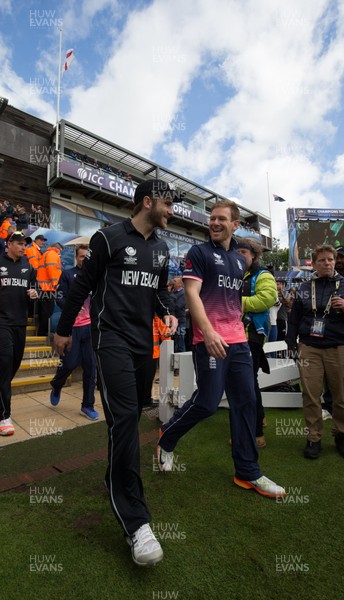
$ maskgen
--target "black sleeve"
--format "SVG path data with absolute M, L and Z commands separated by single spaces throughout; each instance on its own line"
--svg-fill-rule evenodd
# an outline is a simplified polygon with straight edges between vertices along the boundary
M 56 303 L 62 310 L 64 306 L 66 301 L 66 300 L 70 287 L 70 279 L 66 273 L 67 272 L 63 271 L 59 280 L 58 285 L 56 289 Z
M 286 341 L 288 349 L 295 350 L 296 348 L 296 343 L 303 311 L 303 304 L 301 299 L 295 299 L 290 313 L 288 317 L 288 324 L 287 328 Z
M 75 319 L 90 291 L 95 291 L 98 282 L 105 270 L 107 263 L 111 257 L 110 248 L 104 234 L 101 230 L 96 232 L 90 241 L 89 250 L 84 262 L 83 267 L 75 278 L 63 308 L 56 332 L 61 336 L 67 336 L 71 335 L 73 326 Z
M 29 287 L 30 289 L 33 288 L 37 290 L 36 273 L 35 269 L 29 264 L 30 269 L 29 276 Z M 28 297 L 28 303 L 32 302 L 35 301 Z
M 36 272 L 34 268 L 30 264 L 30 286 L 32 287 L 36 287 Z

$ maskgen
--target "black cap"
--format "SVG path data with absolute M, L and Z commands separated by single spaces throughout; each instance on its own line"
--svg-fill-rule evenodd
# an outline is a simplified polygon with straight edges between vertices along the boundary
M 40 234 L 38 235 L 34 238 L 34 241 L 38 240 L 47 241 L 47 237 L 46 239 L 43 235 Z
M 335 249 L 338 255 L 339 254 L 344 255 L 344 246 L 337 246 L 339 247 L 335 247 Z
M 154 196 L 170 199 L 174 202 L 182 202 L 185 193 L 177 190 L 174 185 L 170 183 L 160 179 L 151 179 L 146 181 L 142 182 L 136 187 L 134 196 L 133 200 L 135 205 L 139 204 L 143 199 L 146 195 L 147 196 L 154 198 Z
M 7 245 L 9 242 L 20 241 L 24 241 L 28 244 L 30 244 L 32 241 L 31 237 L 25 236 L 25 234 L 21 231 L 14 231 L 7 237 L 6 241 Z

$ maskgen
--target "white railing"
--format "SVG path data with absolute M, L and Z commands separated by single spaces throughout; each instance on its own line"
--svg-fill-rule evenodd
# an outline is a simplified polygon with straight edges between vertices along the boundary
M 191 352 L 174 353 L 174 341 L 164 341 L 160 346 L 159 420 L 166 422 L 173 414 L 175 409 L 183 405 L 191 396 L 196 387 L 195 375 Z M 295 408 L 302 406 L 302 397 L 300 392 L 285 392 L 267 391 L 269 387 L 299 379 L 299 370 L 294 360 L 287 358 L 268 358 L 270 369 L 270 374 L 265 374 L 260 370 L 258 374 L 259 385 L 262 392 L 262 399 L 264 407 Z M 278 352 L 286 354 L 287 347 L 285 342 L 271 342 L 264 345 L 265 354 Z M 225 394 L 220 403 L 220 407 L 229 407 Z M 176 379 L 173 372 L 178 368 L 177 385 L 175 383 Z

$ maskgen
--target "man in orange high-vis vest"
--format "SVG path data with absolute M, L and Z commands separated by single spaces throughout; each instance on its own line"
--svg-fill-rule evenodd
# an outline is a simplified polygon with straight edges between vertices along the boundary
M 40 289 L 39 293 L 38 310 L 39 325 L 37 335 L 42 336 L 48 336 L 49 320 L 54 311 L 55 297 L 55 293 L 62 271 L 62 266 L 60 256 L 63 247 L 58 241 L 49 247 L 43 255 L 38 265 L 37 274 L 37 279 Z
M 160 356 L 160 344 L 165 340 L 170 340 L 171 338 L 169 335 L 169 329 L 161 319 L 155 314 L 153 321 L 153 351 L 152 360 L 150 364 L 147 363 L 145 369 L 146 369 L 145 392 L 145 400 L 143 406 L 148 406 L 152 405 L 153 401 L 151 397 L 153 381 L 155 376 L 158 363 L 158 360 Z
M 6 240 L 9 234 L 9 229 L 13 224 L 12 219 L 10 218 L 5 218 L 2 223 L 0 227 L 0 238 L 4 239 Z
M 25 249 L 25 253 L 32 267 L 37 271 L 40 262 L 42 258 L 43 254 L 42 248 L 47 240 L 43 235 L 37 235 L 31 245 Z

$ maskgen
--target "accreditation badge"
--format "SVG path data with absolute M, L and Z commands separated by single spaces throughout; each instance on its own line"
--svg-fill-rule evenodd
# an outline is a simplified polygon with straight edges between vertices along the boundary
M 325 325 L 325 319 L 321 318 L 314 318 L 311 325 L 310 332 L 310 336 L 317 337 L 321 338 L 324 337 Z

